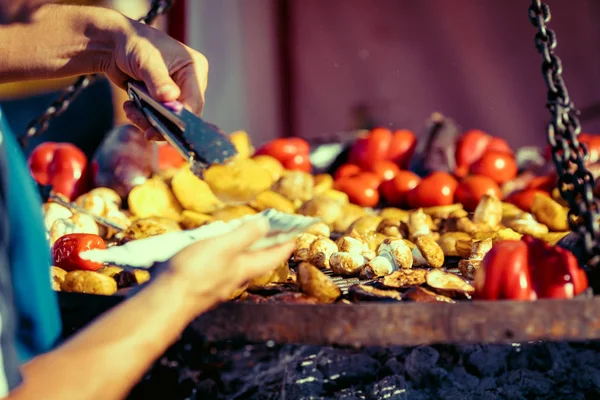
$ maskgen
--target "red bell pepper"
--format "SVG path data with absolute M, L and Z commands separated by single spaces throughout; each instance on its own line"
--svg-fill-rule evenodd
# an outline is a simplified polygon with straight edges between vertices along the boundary
M 375 163 L 379 161 L 392 161 L 402 169 L 407 169 L 416 148 L 417 140 L 413 132 L 408 130 L 398 130 L 392 133 L 389 129 L 383 128 L 375 128 L 365 136 L 360 138 L 355 142 L 350 151 L 349 162 L 357 165 L 366 170 L 370 170 Z
M 39 184 L 52 186 L 54 191 L 65 196 L 71 200 L 84 193 L 89 189 L 90 183 L 90 178 L 88 172 L 88 163 L 87 158 L 83 152 L 73 144 L 65 143 L 46 142 L 39 145 L 34 149 L 29 157 L 28 162 L 31 173 L 34 178 Z
M 80 257 L 80 253 L 88 250 L 101 249 L 106 249 L 106 244 L 100 236 L 91 234 L 76 233 L 65 235 L 59 238 L 54 244 L 52 248 L 52 256 L 54 265 L 67 271 L 82 270 L 96 271 L 104 266 L 101 263 L 85 260 Z
M 310 172 L 312 169 L 312 165 L 310 161 L 310 148 L 308 142 L 300 138 L 279 138 L 268 143 L 257 151 L 254 155 L 266 155 L 277 159 L 287 170 L 297 170 L 306 172 Z
M 585 272 L 579 268 L 577 260 L 573 254 L 567 250 L 556 246 L 552 246 L 540 240 L 526 235 L 521 241 L 502 241 L 497 243 L 485 257 L 480 268 L 476 271 L 475 278 L 476 297 L 485 300 L 534 300 L 540 298 L 558 298 L 565 299 L 572 298 L 586 290 L 588 282 Z
M 492 136 L 480 130 L 470 130 L 462 135 L 458 140 L 456 148 L 456 166 L 455 175 L 459 177 L 463 177 L 467 175 L 471 166 L 483 156 L 485 152 L 490 151 L 506 152 L 512 154 L 512 151 L 506 141 L 500 138 Z

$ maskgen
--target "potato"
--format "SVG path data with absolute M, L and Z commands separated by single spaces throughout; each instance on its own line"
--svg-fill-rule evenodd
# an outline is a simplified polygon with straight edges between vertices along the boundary
M 299 265 L 297 275 L 297 281 L 301 291 L 306 294 L 317 299 L 320 303 L 334 303 L 341 295 L 341 290 L 332 280 L 317 268 L 309 263 L 304 262 Z
M 532 204 L 531 211 L 537 221 L 547 226 L 550 231 L 557 232 L 569 231 L 568 210 L 554 200 L 547 196 L 536 193 Z
M 141 218 L 154 217 L 165 217 L 174 220 L 179 220 L 182 208 L 175 196 L 166 183 L 159 178 L 151 178 L 141 185 L 134 188 L 130 193 L 128 197 L 128 202 L 129 208 L 133 214 Z
M 389 219 L 396 220 L 407 223 L 409 219 L 410 211 L 404 210 L 397 208 L 392 207 L 388 207 L 381 210 L 379 216 L 383 219 Z
M 140 219 L 133 221 L 129 228 L 117 235 L 117 237 L 122 244 L 132 240 L 137 240 L 170 232 L 180 231 L 181 229 L 177 222 L 167 219 L 146 218 L 148 219 Z
M 348 203 L 342 207 L 342 213 L 340 217 L 334 222 L 333 227 L 334 232 L 344 232 L 348 231 L 350 226 L 356 221 L 360 218 L 366 215 L 366 211 L 361 207 L 357 205 Z
M 271 190 L 267 190 L 267 191 L 260 193 L 255 199 L 250 202 L 250 206 L 259 211 L 264 211 L 264 210 L 272 208 L 281 212 L 291 214 L 295 214 L 295 208 L 292 202 L 281 195 Z
M 355 230 L 362 235 L 368 233 L 376 232 L 379 225 L 382 221 L 382 217 L 379 216 L 369 215 L 358 218 L 348 229 L 347 232 Z
M 328 198 L 320 197 L 318 198 L 314 198 L 304 203 L 297 211 L 298 214 L 319 218 L 323 222 L 331 226 L 337 220 L 342 216 L 342 206 L 334 200 Z
M 231 132 L 229 137 L 236 149 L 238 154 L 237 157 L 241 159 L 246 159 L 251 157 L 254 152 L 254 149 L 249 136 L 245 131 L 239 131 Z
M 207 183 L 199 178 L 188 168 L 181 168 L 173 178 L 171 183 L 173 192 L 175 196 L 184 209 L 203 214 L 209 214 L 223 207 L 223 203 L 214 195 Z
M 140 285 L 150 280 L 151 277 L 149 271 L 137 269 L 136 268 L 133 272 L 137 282 Z
M 328 174 L 319 174 L 314 176 L 314 191 L 315 195 L 323 193 L 333 188 L 333 177 Z
M 282 195 L 293 202 L 296 201 L 305 202 L 311 199 L 314 193 L 314 179 L 311 174 L 300 171 L 285 171 L 284 175 L 272 186 L 274 191 Z
M 249 282 L 248 287 L 250 289 L 255 289 L 266 285 L 270 283 L 279 283 L 286 282 L 288 278 L 290 271 L 289 266 L 287 260 L 281 264 L 274 270 L 263 276 L 256 278 Z
M 123 268 L 115 266 L 107 266 L 98 270 L 97 272 L 101 274 L 109 277 L 114 278 L 114 276 L 123 271 Z
M 329 198 L 334 200 L 342 205 L 346 205 L 349 204 L 349 198 L 347 194 L 338 190 L 330 189 L 318 194 L 318 197 L 325 198 Z
M 56 291 L 60 291 L 61 289 L 61 285 L 64 281 L 67 272 L 61 268 L 52 265 L 51 270 L 51 277 L 52 289 Z
M 225 165 L 215 165 L 207 169 L 204 173 L 204 179 L 211 189 L 217 198 L 226 203 L 237 204 L 245 204 L 252 200 L 260 193 L 270 188 L 273 183 L 273 179 L 271 173 L 253 160 L 251 159 L 239 159 Z
M 212 214 L 213 219 L 222 221 L 226 222 L 243 217 L 243 216 L 257 214 L 256 210 L 248 206 L 231 206 L 217 211 Z
M 275 182 L 279 180 L 283 174 L 285 170 L 282 164 L 276 159 L 270 156 L 264 155 L 254 156 L 253 159 L 254 161 L 263 168 L 267 170 L 270 174 L 272 178 L 273 182 Z
M 61 290 L 67 292 L 72 292 L 102 295 L 113 295 L 117 290 L 117 282 L 112 278 L 93 271 L 72 271 L 67 273 L 64 280 L 61 285 Z
M 207 214 L 204 214 L 188 210 L 184 210 L 181 215 L 181 219 L 180 224 L 185 229 L 194 229 L 204 225 L 213 221 L 213 217 Z

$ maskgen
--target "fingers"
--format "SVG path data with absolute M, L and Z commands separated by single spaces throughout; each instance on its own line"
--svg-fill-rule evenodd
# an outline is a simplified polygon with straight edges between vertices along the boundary
M 232 252 L 237 252 L 244 251 L 254 243 L 264 237 L 265 237 L 269 230 L 269 221 L 265 218 L 259 218 L 245 223 L 235 230 L 220 237 L 215 240 L 217 242 L 221 245 L 223 251 Z
M 169 70 L 158 50 L 158 59 L 152 60 L 148 59 L 148 62 L 143 63 L 140 68 L 139 75 L 146 86 L 151 96 L 158 101 L 164 102 L 177 100 L 181 94 L 181 90 L 172 78 L 171 78 Z
M 295 242 L 289 242 L 287 243 L 256 252 L 246 253 L 239 257 L 236 264 L 238 264 L 244 279 L 247 280 L 261 276 L 275 269 L 282 263 L 288 260 L 295 248 Z
M 133 105 L 134 102 L 128 101 L 124 103 L 123 108 L 127 118 L 131 123 L 135 125 L 143 131 L 145 131 L 151 128 L 150 124 L 147 120 L 143 112 Z
M 197 115 L 201 114 L 203 110 L 208 77 L 208 63 L 206 59 L 202 54 L 198 53 L 191 49 L 187 49 L 190 55 L 192 61 L 186 64 L 178 70 L 174 72 L 173 77 L 178 86 L 181 88 L 181 95 L 179 99 L 184 105 L 184 106 Z

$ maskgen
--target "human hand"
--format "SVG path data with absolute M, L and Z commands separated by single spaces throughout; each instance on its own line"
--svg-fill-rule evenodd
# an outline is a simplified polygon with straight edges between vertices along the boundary
M 161 31 L 132 20 L 122 17 L 124 22 L 118 32 L 115 43 L 113 53 L 103 61 L 100 70 L 105 73 L 112 82 L 124 89 L 127 82 L 133 80 L 140 81 L 144 83 L 153 97 L 157 100 L 163 102 L 178 100 L 188 109 L 195 114 L 200 115 L 204 105 L 204 96 L 207 85 L 208 71 L 208 61 L 204 55 L 184 45 Z M 152 128 L 141 111 L 136 108 L 131 101 L 124 103 L 124 110 L 128 119 L 135 125 L 144 131 L 147 138 L 153 140 L 162 140 L 162 136 Z
M 164 274 L 170 277 L 172 282 L 181 286 L 185 297 L 191 302 L 192 306 L 197 305 L 198 309 L 191 309 L 196 313 L 204 311 L 208 297 L 211 303 L 208 307 L 229 299 L 233 292 L 250 280 L 267 274 L 289 258 L 296 245 L 292 242 L 257 251 L 247 251 L 249 247 L 268 233 L 269 228 L 267 219 L 261 219 L 246 223 L 235 230 L 229 233 L 193 244 L 181 251 L 170 260 Z

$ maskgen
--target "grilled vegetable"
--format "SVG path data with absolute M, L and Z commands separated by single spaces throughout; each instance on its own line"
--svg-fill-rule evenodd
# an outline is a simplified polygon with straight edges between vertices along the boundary
M 362 285 L 358 284 L 360 285 L 355 285 L 349 288 L 348 295 L 349 299 L 356 302 L 361 301 L 389 301 L 394 302 L 403 300 L 399 292 L 391 290 L 386 290 L 378 289 L 368 285 Z
M 329 263 L 330 267 L 335 274 L 343 276 L 355 276 L 359 274 L 360 270 L 364 267 L 368 260 L 360 253 L 342 252 L 335 252 L 330 256 Z
M 61 290 L 67 292 L 72 292 L 102 295 L 113 295 L 117 290 L 117 282 L 112 278 L 93 271 L 72 271 L 67 273 L 61 285 Z
M 329 260 L 332 254 L 338 251 L 338 247 L 333 241 L 328 238 L 319 237 L 311 243 L 308 253 L 308 261 L 315 266 L 322 269 L 329 268 Z
M 179 169 L 173 177 L 171 182 L 171 186 L 174 194 L 178 201 L 185 210 L 189 210 L 201 214 L 209 214 L 222 208 L 224 205 L 214 194 L 207 183 L 196 176 L 189 167 L 185 166 Z
M 341 291 L 337 285 L 317 268 L 309 263 L 301 263 L 298 268 L 298 275 L 297 280 L 301 291 L 309 296 L 313 297 L 322 303 L 334 303 L 341 295 Z
M 157 217 L 165 217 L 176 221 L 179 220 L 182 207 L 171 190 L 165 182 L 159 178 L 153 178 L 148 180 L 143 184 L 134 188 L 129 194 L 128 199 L 129 210 L 136 216 L 140 218 Z
M 417 302 L 430 303 L 455 303 L 455 300 L 443 295 L 438 294 L 419 286 L 414 286 L 407 291 L 402 296 L 403 300 L 408 300 Z
M 426 281 L 428 286 L 438 293 L 453 298 L 457 297 L 457 296 L 470 298 L 475 290 L 473 286 L 466 282 L 460 277 L 452 273 L 443 271 L 439 269 L 435 269 L 428 272 L 426 276 Z
M 385 288 L 400 289 L 415 286 L 421 285 L 426 283 L 427 270 L 421 269 L 401 269 L 392 273 L 379 279 L 378 282 L 382 284 Z
M 70 234 L 60 237 L 54 244 L 52 248 L 52 256 L 54 265 L 63 269 L 66 271 L 83 270 L 95 271 L 101 268 L 103 264 L 82 259 L 80 253 L 88 250 L 101 249 L 105 249 L 106 245 L 100 236 L 88 234 Z

